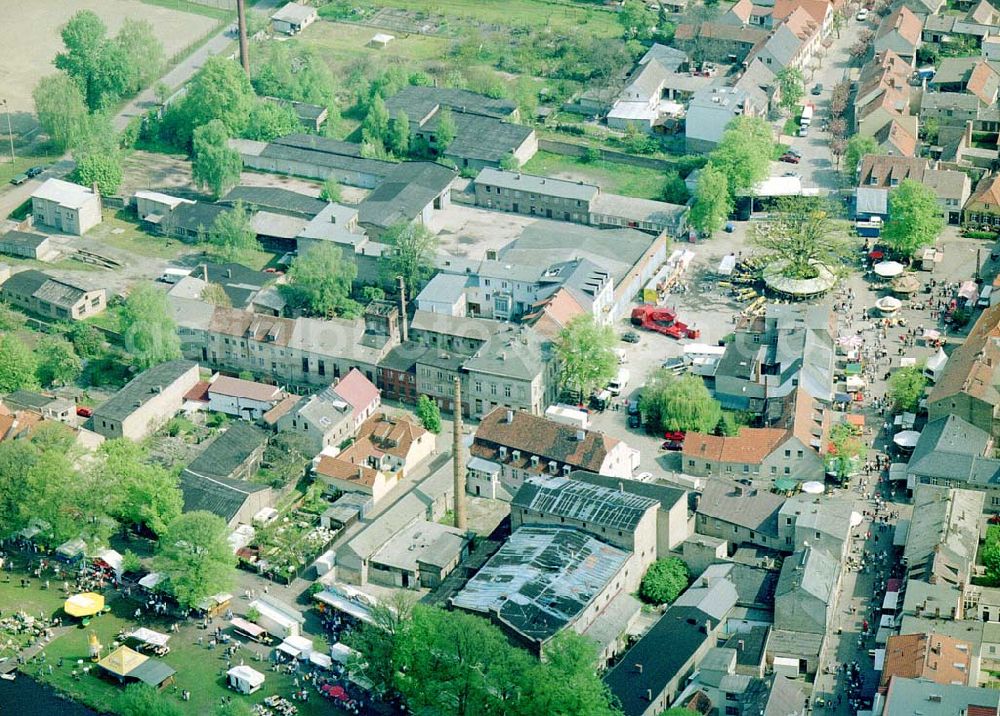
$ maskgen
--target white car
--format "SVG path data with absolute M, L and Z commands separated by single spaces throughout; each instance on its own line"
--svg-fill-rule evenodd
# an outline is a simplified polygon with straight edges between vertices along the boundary
M 869 15 L 869 11 L 867 8 L 863 8 L 858 11 L 856 16 L 856 20 L 860 22 L 866 21 Z
M 637 481 L 644 482 L 649 482 L 653 481 L 654 477 L 651 472 L 643 472 L 638 474 L 635 478 Z

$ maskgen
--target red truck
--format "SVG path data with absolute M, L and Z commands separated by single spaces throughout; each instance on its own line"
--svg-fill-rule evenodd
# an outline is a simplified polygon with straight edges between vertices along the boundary
M 676 312 L 668 308 L 660 308 L 646 304 L 633 309 L 631 315 L 631 325 L 663 334 L 676 339 L 688 338 L 693 339 L 700 337 L 700 330 L 691 328 L 686 324 L 677 320 Z

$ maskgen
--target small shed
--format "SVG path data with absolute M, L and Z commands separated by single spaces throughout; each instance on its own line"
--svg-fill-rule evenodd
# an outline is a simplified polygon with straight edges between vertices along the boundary
M 271 16 L 272 27 L 275 32 L 291 35 L 297 34 L 314 22 L 317 18 L 317 11 L 314 7 L 310 7 L 292 2 L 287 4 Z
M 265 681 L 265 675 L 246 665 L 239 665 L 231 668 L 227 673 L 227 684 L 236 691 L 243 694 L 252 694 L 261 688 Z
M 215 617 L 229 609 L 233 598 L 232 594 L 224 593 L 219 593 L 205 598 L 196 605 L 196 611 L 211 617 Z
M 368 46 L 377 49 L 384 49 L 391 41 L 395 39 L 393 35 L 385 33 L 377 33 L 372 37 L 368 43 Z
M 307 659 L 313 650 L 313 643 L 311 639 L 300 635 L 294 635 L 285 638 L 283 642 L 278 645 L 277 649 L 293 658 L 302 660 Z
M 0 253 L 22 258 L 42 260 L 52 251 L 48 236 L 32 232 L 11 231 L 0 236 Z

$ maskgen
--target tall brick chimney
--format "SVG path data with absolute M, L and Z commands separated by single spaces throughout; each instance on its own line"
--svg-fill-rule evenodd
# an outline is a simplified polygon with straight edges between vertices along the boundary
M 458 376 L 454 378 L 454 386 L 453 411 L 454 415 L 453 426 L 453 454 L 454 508 L 455 526 L 463 531 L 467 528 L 466 517 L 466 479 L 463 440 L 463 427 L 461 393 L 461 380 Z

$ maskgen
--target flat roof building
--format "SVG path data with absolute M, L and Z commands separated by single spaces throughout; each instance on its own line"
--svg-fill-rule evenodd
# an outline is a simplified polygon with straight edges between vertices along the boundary
M 49 226 L 68 234 L 82 235 L 91 228 L 102 221 L 100 194 L 93 190 L 71 182 L 49 178 L 32 194 L 32 212 L 34 224 Z
M 94 431 L 109 438 L 127 437 L 137 441 L 145 438 L 177 413 L 183 405 L 184 397 L 199 381 L 199 368 L 196 362 L 184 360 L 174 360 L 154 366 L 137 376 L 102 405 L 95 409 L 92 418 Z

